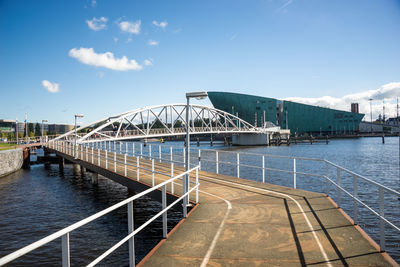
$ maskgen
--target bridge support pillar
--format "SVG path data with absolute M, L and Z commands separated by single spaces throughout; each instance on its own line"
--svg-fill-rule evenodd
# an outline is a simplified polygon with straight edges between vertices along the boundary
M 91 175 L 91 180 L 92 184 L 98 184 L 98 173 L 94 173 L 94 171 Z
M 75 164 L 74 162 L 73 167 L 73 171 L 75 176 L 76 175 L 80 174 L 80 165 L 79 164 Z
M 247 146 L 258 145 L 268 145 L 269 134 L 267 133 L 258 133 L 252 134 L 254 133 L 246 134 L 248 133 L 244 134 L 237 134 L 232 136 L 232 144 L 235 145 L 243 145 Z
M 84 176 L 86 172 L 86 168 L 81 165 L 80 166 L 80 170 L 81 176 Z
M 64 169 L 65 161 L 63 157 L 59 156 L 57 156 L 59 168 L 60 171 L 63 171 Z

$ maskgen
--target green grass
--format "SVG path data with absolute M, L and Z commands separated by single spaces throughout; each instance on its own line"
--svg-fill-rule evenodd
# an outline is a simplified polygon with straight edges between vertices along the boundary
M 15 144 L 0 143 L 0 151 L 3 150 L 13 149 L 17 147 Z

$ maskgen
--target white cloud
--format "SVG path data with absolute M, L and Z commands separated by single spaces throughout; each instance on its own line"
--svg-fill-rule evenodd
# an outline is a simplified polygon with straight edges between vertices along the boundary
M 165 29 L 168 24 L 167 21 L 159 22 L 158 22 L 154 20 L 152 23 L 154 25 L 161 28 Z
M 42 85 L 48 92 L 55 93 L 59 92 L 59 84 L 55 83 L 53 83 L 47 80 L 43 80 L 42 83 Z
M 96 7 L 97 3 L 97 0 L 92 0 L 91 2 L 91 6 L 94 7 Z
M 160 43 L 158 41 L 150 40 L 148 41 L 148 45 L 152 46 L 156 46 Z
M 133 59 L 129 60 L 125 55 L 121 58 L 115 58 L 113 53 L 109 52 L 101 53 L 96 53 L 93 48 L 80 48 L 78 49 L 74 48 L 69 51 L 69 56 L 70 56 L 85 64 L 100 67 L 102 67 L 114 70 L 120 71 L 137 70 L 141 70 L 142 66 L 138 64 L 136 60 Z
M 119 39 L 116 37 L 113 38 L 113 39 L 115 43 L 117 43 Z
M 291 3 L 292 5 L 293 0 L 284 0 L 284 2 L 282 6 L 277 9 L 276 8 L 276 12 L 281 12 L 279 11 L 287 12 L 286 6 L 287 8 Z
M 124 32 L 135 34 L 139 34 L 141 29 L 141 21 L 139 20 L 135 22 L 125 21 L 123 21 L 118 24 L 120 29 Z
M 108 20 L 107 18 L 103 17 L 97 18 L 95 17 L 91 20 L 86 20 L 87 25 L 88 23 L 89 28 L 95 31 L 98 31 L 102 30 L 106 28 L 106 24 Z
M 351 103 L 359 103 L 359 107 L 360 113 L 364 113 L 366 115 L 363 119 L 370 120 L 370 106 L 369 99 L 372 99 L 372 115 L 373 119 L 376 119 L 378 115 L 383 113 L 383 100 L 385 103 L 385 111 L 386 117 L 395 115 L 396 106 L 395 102 L 397 97 L 400 97 L 400 82 L 393 82 L 381 86 L 380 88 L 353 94 L 346 95 L 340 98 L 329 96 L 325 96 L 317 98 L 313 98 L 291 97 L 284 100 L 286 100 L 325 107 L 349 111 Z
M 145 59 L 144 61 L 144 65 L 147 66 L 152 66 L 153 64 L 153 60 L 151 59 Z

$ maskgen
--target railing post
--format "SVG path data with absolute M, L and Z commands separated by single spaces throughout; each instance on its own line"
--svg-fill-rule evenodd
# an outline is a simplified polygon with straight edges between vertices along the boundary
M 125 142 L 125 153 L 128 153 L 128 142 Z
M 172 146 L 170 146 L 170 159 L 171 163 L 173 160 L 173 156 L 172 152 L 173 152 Z
M 240 176 L 240 157 L 238 152 L 236 157 L 237 159 L 236 158 L 237 161 L 237 165 L 236 163 L 237 167 L 237 178 L 241 177 Z
M 127 155 L 125 152 L 124 157 L 124 175 L 127 176 Z
M 183 158 L 184 168 L 186 165 L 186 161 L 185 154 L 185 150 L 186 150 L 184 146 L 183 151 Z
M 357 225 L 358 223 L 358 214 L 357 203 L 356 198 L 358 198 L 357 183 L 357 178 L 354 174 L 353 177 L 353 192 L 354 196 L 353 201 L 353 210 L 354 224 Z
M 294 182 L 293 187 L 296 189 L 297 188 L 296 181 L 297 183 L 296 178 L 296 158 L 293 158 L 293 184 Z
M 62 236 L 62 266 L 65 267 L 69 267 L 70 265 L 70 254 L 69 237 L 69 233 L 66 233 L 66 234 Z
M 263 154 L 262 159 L 262 182 L 265 183 L 265 157 Z
M 140 143 L 140 155 L 141 159 L 143 155 L 143 145 L 144 144 Z
M 135 144 L 136 143 L 132 142 L 132 156 L 136 155 L 135 154 Z
M 337 194 L 338 200 L 337 199 L 338 203 L 339 208 L 341 205 L 341 189 L 339 187 L 341 187 L 341 177 L 340 170 L 341 169 L 337 168 L 337 181 L 338 187 L 339 185 Z
M 114 150 L 114 172 L 116 172 L 116 163 L 117 165 L 116 157 L 116 153 Z
M 122 142 L 119 142 L 119 154 L 122 154 Z
M 137 161 L 137 181 L 139 181 L 140 180 L 139 173 L 140 162 L 139 157 L 136 157 Z
M 94 149 L 92 146 L 91 151 L 91 155 L 92 159 L 91 163 L 94 164 Z
M 151 159 L 152 163 L 152 186 L 156 185 L 155 184 L 155 180 L 154 165 L 154 159 Z
M 86 145 L 86 160 L 88 163 L 88 147 Z
M 98 166 L 100 166 L 100 149 L 97 149 L 98 153 Z
M 151 159 L 152 149 L 151 148 L 151 144 L 148 144 L 148 154 L 150 159 Z
M 198 203 L 198 187 L 199 189 L 198 185 L 199 173 L 199 168 L 196 169 L 195 185 L 196 187 L 197 185 L 196 192 L 196 203 Z
M 167 238 L 167 211 L 164 211 L 162 216 L 163 226 L 163 238 Z M 162 188 L 162 210 L 163 210 L 167 207 L 166 192 L 166 185 L 163 185 Z
M 175 177 L 174 176 L 174 164 L 175 163 L 171 162 L 171 178 Z M 171 193 L 174 194 L 174 181 L 172 181 L 171 184 Z
M 219 174 L 219 167 L 218 160 L 219 162 L 218 155 L 218 151 L 216 151 L 216 174 Z
M 133 201 L 132 201 L 128 203 L 128 234 L 134 232 L 134 224 L 133 205 Z M 132 236 L 129 240 L 129 265 L 130 267 L 134 267 L 135 265 L 135 251 L 134 240 L 134 236 Z
M 329 179 L 328 181 L 329 175 L 329 166 L 328 162 L 324 162 L 326 163 L 326 179 L 327 177 L 326 182 L 326 194 L 329 195 Z
M 199 148 L 198 153 L 198 161 L 199 169 L 201 169 L 201 151 Z
M 105 150 L 105 168 L 108 169 L 108 152 L 109 151 Z
M 386 251 L 385 240 L 385 223 L 383 219 L 381 218 L 380 219 L 380 248 L 381 252 L 382 252 Z M 384 189 L 381 187 L 379 187 L 379 213 L 382 218 L 383 216 L 384 218 Z

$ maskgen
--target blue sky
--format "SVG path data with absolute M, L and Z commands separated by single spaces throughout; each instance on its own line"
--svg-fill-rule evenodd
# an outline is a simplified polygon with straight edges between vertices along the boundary
M 331 1 L 312 0 L 214 1 L 111 1 L 107 0 L 55 1 L 22 1 L 0 0 L 0 86 L 1 98 L 0 119 L 23 119 L 27 112 L 30 122 L 46 119 L 51 123 L 72 123 L 74 113 L 85 114 L 84 123 L 125 111 L 156 104 L 184 102 L 186 91 L 229 91 L 285 99 L 296 97 L 296 101 L 349 110 L 349 101 L 359 101 L 361 112 L 369 113 L 368 97 L 374 97 L 374 117 L 382 108 L 382 100 L 386 103 L 387 116 L 393 116 L 395 111 L 395 98 L 400 95 L 400 1 L 389 0 Z M 211 104 L 207 100 L 196 103 Z

